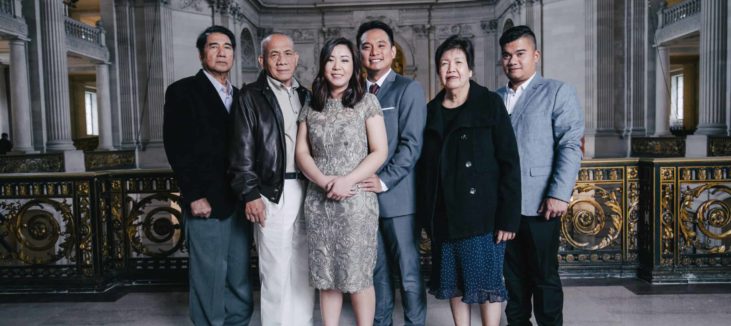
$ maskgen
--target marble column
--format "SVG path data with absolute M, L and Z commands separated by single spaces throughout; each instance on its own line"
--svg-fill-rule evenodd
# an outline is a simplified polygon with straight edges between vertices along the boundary
M 113 150 L 111 103 L 109 71 L 109 64 L 105 63 L 97 64 L 96 71 L 97 101 L 99 132 L 99 141 L 98 150 Z
M 727 54 L 727 13 L 728 1 L 703 1 L 701 8 L 700 49 L 700 91 L 699 124 L 696 134 L 708 135 L 726 134 L 726 96 L 727 80 L 726 76 Z
M 31 133 L 31 114 L 29 85 L 28 62 L 26 43 L 24 40 L 14 39 L 9 42 L 10 48 L 11 63 L 10 68 L 10 80 L 12 81 L 11 92 L 12 132 L 13 151 L 24 152 L 33 152 Z
M 669 113 L 670 99 L 669 89 L 670 85 L 669 70 L 670 68 L 669 51 L 666 46 L 658 46 L 656 50 L 657 55 L 655 65 L 656 65 L 655 72 L 656 77 L 655 82 L 655 132 L 654 136 L 666 136 L 670 135 L 669 126 Z
M 64 14 L 65 10 L 63 1 L 42 1 L 41 19 L 42 23 L 42 33 L 43 62 L 46 73 L 44 81 L 46 95 L 47 149 L 53 151 L 75 150 L 72 140 L 71 128 L 67 54 L 66 49 L 65 18 Z

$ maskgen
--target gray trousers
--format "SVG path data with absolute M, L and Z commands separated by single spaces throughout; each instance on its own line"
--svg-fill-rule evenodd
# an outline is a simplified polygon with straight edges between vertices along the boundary
M 425 325 L 426 319 L 426 296 L 424 282 L 420 270 L 420 258 L 418 248 L 418 232 L 416 228 L 414 214 L 390 218 L 380 218 L 379 223 L 377 261 L 374 273 L 374 286 L 376 297 L 376 310 L 373 324 L 377 326 L 393 324 L 392 315 L 394 304 L 394 286 L 391 279 L 391 275 L 398 272 L 400 277 L 400 290 L 402 303 L 404 310 L 404 325 Z
M 189 216 L 184 216 L 189 258 L 189 311 L 192 322 L 196 325 L 249 325 L 253 311 L 253 298 L 250 277 L 250 266 L 249 259 L 252 234 L 252 226 L 240 210 L 230 216 L 219 218 L 212 217 L 207 219 Z

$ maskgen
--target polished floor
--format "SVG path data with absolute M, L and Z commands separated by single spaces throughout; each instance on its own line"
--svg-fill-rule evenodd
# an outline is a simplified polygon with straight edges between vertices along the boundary
M 604 285 L 575 283 L 565 285 L 565 325 L 640 325 L 644 326 L 703 325 L 731 325 L 731 285 L 702 285 L 650 286 L 636 281 L 608 282 Z M 42 303 L 0 303 L 0 325 L 190 325 L 187 315 L 187 292 L 140 292 L 127 294 L 114 302 L 64 302 Z M 446 302 L 437 300 L 430 296 L 428 310 L 428 325 L 452 325 L 450 310 Z M 352 311 L 346 301 L 341 325 L 355 325 Z M 479 325 L 479 312 L 473 308 L 472 325 Z M 251 325 L 259 325 L 258 310 Z M 402 318 L 395 318 L 395 325 L 402 325 Z M 401 308 L 397 307 L 396 317 L 401 315 Z M 318 313 L 316 324 L 320 325 Z

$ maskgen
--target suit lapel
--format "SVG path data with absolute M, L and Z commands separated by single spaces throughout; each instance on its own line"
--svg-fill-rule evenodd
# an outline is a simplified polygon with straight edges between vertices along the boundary
M 388 92 L 393 84 L 396 78 L 396 74 L 394 71 L 390 71 L 387 76 L 380 88 L 376 96 L 381 101 L 383 100 L 385 96 Z
M 518 100 L 514 107 L 513 111 L 511 115 L 511 121 L 514 125 L 518 121 L 520 116 L 528 110 L 529 104 L 533 97 L 537 92 L 538 88 L 543 84 L 543 79 L 537 72 L 533 79 Z M 508 96 L 505 93 L 504 96 Z M 506 92 L 508 91 L 506 87 Z
M 205 74 L 201 68 L 196 76 L 199 85 L 201 90 L 203 90 L 203 94 L 207 103 L 213 104 L 221 112 L 228 114 L 228 112 L 215 87 L 208 78 Z

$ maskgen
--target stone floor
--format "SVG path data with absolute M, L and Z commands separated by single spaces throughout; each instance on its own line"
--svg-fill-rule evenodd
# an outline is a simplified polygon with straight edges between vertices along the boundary
M 690 285 L 650 286 L 637 281 L 607 282 L 603 285 L 580 283 L 565 285 L 565 325 L 656 325 L 661 326 L 684 325 L 731 325 L 731 310 L 728 305 L 731 300 L 731 285 Z M 42 303 L 0 303 L 0 325 L 190 325 L 187 315 L 187 292 L 138 292 L 128 294 L 113 302 L 64 302 Z M 452 325 L 450 310 L 447 303 L 429 296 L 428 325 Z M 341 325 L 355 325 L 352 311 L 346 301 Z M 479 325 L 479 312 L 473 308 L 473 325 Z M 252 325 L 259 325 L 258 310 L 254 316 Z M 401 325 L 403 319 L 397 318 L 394 325 Z M 401 316 L 401 309 L 399 305 L 395 316 Z M 315 313 L 319 324 L 319 312 Z

